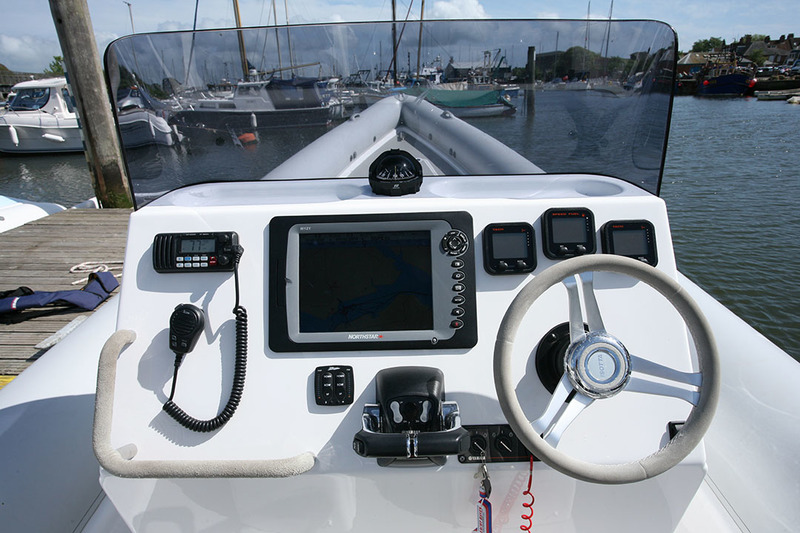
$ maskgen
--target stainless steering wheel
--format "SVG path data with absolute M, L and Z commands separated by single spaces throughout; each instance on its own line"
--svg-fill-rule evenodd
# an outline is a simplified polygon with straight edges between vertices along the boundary
M 509 307 L 499 328 L 494 354 L 494 376 L 497 395 L 506 418 L 520 439 L 534 455 L 556 470 L 580 480 L 608 484 L 630 483 L 648 479 L 664 472 L 681 462 L 700 442 L 711 422 L 719 396 L 720 376 L 718 357 L 710 326 L 697 305 L 677 282 L 662 272 L 639 261 L 621 256 L 598 254 L 565 260 L 539 274 L 521 290 Z M 693 405 L 686 422 L 674 438 L 652 455 L 633 462 L 621 464 L 596 464 L 580 460 L 559 451 L 555 447 L 564 431 L 589 404 L 615 395 L 623 391 L 639 392 L 680 398 Z M 654 288 L 677 310 L 688 327 L 695 346 L 699 367 L 698 373 L 682 372 L 630 354 L 618 339 L 606 332 L 594 293 L 592 274 L 595 270 L 628 275 Z M 511 362 L 514 340 L 522 319 L 535 301 L 548 289 L 561 281 L 567 288 L 569 300 L 570 345 L 565 355 L 565 371 L 542 415 L 534 421 L 529 421 L 521 408 L 512 379 Z M 589 332 L 585 331 L 577 278 L 583 291 Z M 662 378 L 658 382 L 639 377 L 631 372 Z M 663 381 L 671 381 L 683 386 L 670 385 Z

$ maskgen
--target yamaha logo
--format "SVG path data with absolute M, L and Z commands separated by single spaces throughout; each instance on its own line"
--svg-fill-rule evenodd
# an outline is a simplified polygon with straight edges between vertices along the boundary
M 348 340 L 378 340 L 382 339 L 383 335 L 381 334 L 348 334 Z

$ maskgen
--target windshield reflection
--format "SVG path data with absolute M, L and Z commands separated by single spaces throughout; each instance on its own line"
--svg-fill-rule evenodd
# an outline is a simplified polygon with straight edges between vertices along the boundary
M 394 43 L 392 23 L 338 24 L 132 35 L 113 42 L 106 51 L 106 63 L 135 201 L 138 207 L 174 188 L 198 182 L 261 179 L 327 132 L 386 98 L 422 99 L 494 138 L 547 173 L 595 173 L 618 177 L 658 194 L 674 82 L 675 34 L 666 24 L 650 21 L 479 20 L 475 21 L 427 21 L 396 25 Z M 333 170 L 316 170 L 323 173 L 280 177 L 308 178 L 346 175 Z M 454 164 L 457 173 L 476 173 Z

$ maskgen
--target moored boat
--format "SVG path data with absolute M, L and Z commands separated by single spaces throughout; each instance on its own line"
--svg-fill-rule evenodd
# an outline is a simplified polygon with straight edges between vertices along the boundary
M 513 115 L 516 110 L 509 97 L 504 93 L 503 89 L 472 89 L 465 87 L 461 89 L 450 89 L 433 86 L 416 86 L 405 90 L 407 94 L 418 96 L 449 112 L 458 117 L 465 118 L 485 117 L 502 115 L 507 116 Z
M 331 108 L 323 102 L 317 79 L 304 79 L 294 78 L 287 80 L 273 78 L 266 80 L 239 81 L 236 85 L 231 97 L 208 97 L 202 96 L 184 98 L 181 102 L 182 109 L 172 115 L 170 120 L 182 133 L 190 135 L 199 131 L 234 131 L 237 135 L 243 132 L 251 132 L 260 129 L 275 129 L 304 126 L 323 126 L 328 124 L 331 119 Z
M 58 77 L 22 82 L 15 85 L 11 91 L 17 94 L 6 104 L 6 109 L 0 112 L 0 152 L 19 153 L 77 152 L 83 150 L 83 143 L 77 118 L 67 86 L 65 77 Z
M 135 148 L 152 144 L 157 144 L 167 146 L 173 146 L 180 139 L 180 135 L 169 124 L 165 117 L 169 116 L 166 110 L 158 111 L 153 109 L 150 98 L 146 97 L 140 88 L 133 86 L 117 92 L 117 122 L 123 144 L 128 148 Z
M 756 84 L 756 79 L 750 69 L 739 65 L 734 61 L 728 60 L 720 56 L 709 55 L 707 65 L 699 72 L 695 95 L 700 96 L 743 96 L 747 91 L 752 91 Z
M 0 195 L 0 233 L 4 232 L 22 225 L 29 222 L 66 209 L 59 204 L 44 202 L 36 202 Z

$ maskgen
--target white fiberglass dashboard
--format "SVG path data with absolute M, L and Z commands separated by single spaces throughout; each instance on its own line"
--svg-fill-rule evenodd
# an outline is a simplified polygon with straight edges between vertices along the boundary
M 419 194 L 375 197 L 365 179 L 270 181 L 195 185 L 166 194 L 131 216 L 117 330 L 134 332 L 118 351 L 114 373 L 101 373 L 95 434 L 97 455 L 113 449 L 119 458 L 103 462 L 102 486 L 130 528 L 144 530 L 156 523 L 189 525 L 214 524 L 227 530 L 302 531 L 472 531 L 481 476 L 475 477 L 485 457 L 491 483 L 495 530 L 517 528 L 529 472 L 529 455 L 508 424 L 496 392 L 493 363 L 498 329 L 512 300 L 528 282 L 572 255 L 620 253 L 636 257 L 674 279 L 677 275 L 665 202 L 623 181 L 592 175 L 532 175 L 505 177 L 426 177 Z M 532 472 L 537 530 L 582 530 L 674 530 L 705 474 L 701 445 L 673 469 L 645 481 L 627 485 L 603 485 L 574 480 L 536 460 Z M 596 464 L 629 463 L 654 453 L 670 441 L 668 423 L 686 421 L 692 405 L 673 396 L 625 392 L 593 403 L 563 432 L 557 450 Z M 697 370 L 687 329 L 673 306 L 646 284 L 619 274 L 597 272 L 593 286 L 605 327 L 633 354 L 688 374 Z M 528 420 L 535 420 L 549 405 L 547 361 L 537 360 L 557 352 L 555 327 L 569 322 L 568 290 L 560 283 L 542 294 L 524 317 L 514 343 L 511 370 L 515 393 Z M 430 422 L 429 414 L 390 400 L 384 406 L 376 395 L 407 397 L 430 382 L 450 417 L 446 429 L 461 428 L 467 433 L 452 453 L 408 453 L 408 461 L 396 456 L 392 443 L 367 442 L 376 453 L 367 453 L 356 434 L 386 431 L 385 425 Z M 170 339 L 170 317 L 180 304 L 192 304 L 205 316 L 196 345 L 183 359 L 177 374 Z M 191 418 L 210 421 L 226 408 L 234 380 L 244 378 L 233 415 L 211 431 L 188 430 L 162 408 L 171 396 Z M 235 235 L 242 252 L 237 269 L 208 267 L 216 235 Z M 237 326 L 233 311 L 238 299 L 247 314 L 246 373 L 237 368 Z M 155 245 L 159 234 L 177 238 L 166 254 Z M 392 241 L 391 235 L 410 231 L 423 241 Z M 384 237 L 396 247 L 376 253 Z M 165 256 L 172 267 L 157 264 Z

